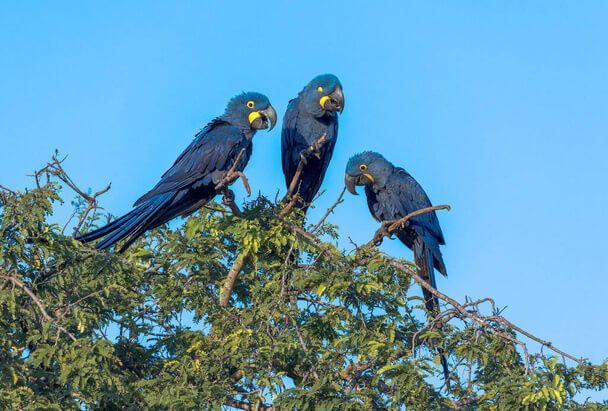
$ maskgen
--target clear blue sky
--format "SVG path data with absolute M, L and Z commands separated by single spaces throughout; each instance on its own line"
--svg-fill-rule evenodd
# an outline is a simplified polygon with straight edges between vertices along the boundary
M 103 204 L 115 215 L 129 210 L 134 200 L 151 187 L 206 122 L 222 112 L 229 97 L 246 89 L 266 93 L 282 117 L 287 103 L 314 75 L 331 71 L 341 78 L 346 98 L 336 150 L 323 187 L 329 191 L 310 214 L 318 218 L 342 188 L 345 162 L 355 152 L 372 148 L 409 171 L 421 183 L 435 204 L 450 203 L 453 211 L 439 213 L 448 244 L 443 249 L 450 277 L 438 279 L 438 287 L 452 297 L 493 297 L 509 319 L 572 354 L 586 357 L 597 363 L 606 359 L 608 266 L 607 216 L 608 138 L 608 3 L 601 1 L 416 2 L 386 2 L 370 8 L 369 2 L 259 2 L 52 2 L 3 2 L 0 8 L 0 184 L 15 188 L 26 185 L 26 174 L 41 166 L 56 148 L 70 156 L 65 165 L 77 182 L 95 190 L 114 183 Z M 273 197 L 279 187 L 284 194 L 280 162 L 280 125 L 274 131 L 255 136 L 253 157 L 246 171 L 253 188 Z M 368 240 L 378 226 L 369 215 L 363 196 L 349 196 L 333 219 L 356 243 Z M 388 242 L 384 250 L 409 258 L 409 251 L 396 242 Z

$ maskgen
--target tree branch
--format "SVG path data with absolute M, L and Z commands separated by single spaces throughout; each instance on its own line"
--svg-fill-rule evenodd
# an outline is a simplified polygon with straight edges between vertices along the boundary
M 312 228 L 310 232 L 313 233 L 322 225 L 325 220 L 333 211 L 337 206 L 338 205 L 343 202 L 343 197 L 345 193 L 346 189 L 346 187 L 344 187 L 337 200 L 326 212 L 319 222 Z
M 300 159 L 298 166 L 290 184 L 286 197 L 290 198 L 295 191 L 306 162 Z M 307 150 L 303 154 L 304 157 L 309 157 L 315 154 L 318 156 L 317 152 L 320 145 L 323 144 L 327 136 L 327 133 L 324 133 L 316 142 L 309 146 Z
M 448 303 L 456 309 L 459 314 L 476 322 L 481 326 L 488 330 L 492 333 L 522 346 L 526 356 L 526 361 L 528 364 L 528 356 L 526 347 L 524 343 L 505 334 L 494 329 L 490 323 L 492 321 L 500 323 L 517 331 L 529 338 L 547 347 L 557 353 L 574 361 L 580 365 L 585 365 L 584 359 L 579 359 L 563 352 L 555 347 L 550 342 L 540 339 L 516 326 L 501 316 L 497 316 L 485 317 L 481 315 L 473 313 L 465 309 L 465 307 L 453 299 L 440 292 L 433 287 L 413 270 L 396 261 L 392 260 L 389 263 L 396 268 L 411 275 L 420 285 L 434 296 Z M 483 299 L 487 301 L 492 299 Z
M 216 184 L 215 189 L 220 192 L 224 187 L 227 187 L 234 183 L 238 178 L 240 178 L 249 196 L 251 195 L 250 187 L 247 179 L 244 174 L 240 171 L 236 171 L 236 168 L 241 158 L 246 150 L 244 147 L 239 153 L 230 169 L 218 184 Z
M 265 411 L 279 411 L 280 409 L 279 407 L 269 406 L 263 404 L 259 404 L 253 405 L 251 403 L 234 399 L 230 399 L 226 405 L 243 410 L 252 411 L 256 410 Z
M 448 205 L 440 205 L 438 206 L 433 206 L 420 209 L 408 214 L 399 220 L 383 222 L 381 226 L 374 235 L 373 239 L 363 247 L 367 247 L 380 244 L 384 237 L 389 237 L 398 230 L 404 228 L 406 223 L 412 218 L 419 215 L 443 209 L 450 211 L 451 207 Z
M 219 303 L 221 307 L 227 307 L 230 297 L 236 278 L 242 269 L 246 261 L 247 255 L 241 254 L 236 257 L 236 258 L 228 273 L 226 280 L 222 288 L 222 291 Z
M 585 361 L 568 354 L 554 347 L 551 342 L 543 340 L 520 328 L 496 313 L 494 301 L 488 298 L 475 303 L 469 303 L 462 305 L 455 300 L 438 291 L 426 281 L 414 270 L 391 258 L 389 263 L 394 267 L 408 274 L 425 289 L 433 295 L 451 305 L 460 317 L 469 319 L 477 323 L 486 330 L 502 338 L 519 345 L 523 348 L 526 364 L 526 375 L 529 369 L 529 356 L 526 344 L 521 341 L 495 329 L 492 324 L 499 324 L 508 327 L 555 352 L 563 357 L 568 358 L 580 365 L 584 365 Z M 396 221 L 385 222 L 370 241 L 364 247 L 375 245 L 380 240 L 403 227 L 408 220 L 417 215 L 441 209 L 451 210 L 449 205 L 440 205 L 417 210 Z M 308 240 L 320 249 L 322 253 L 332 256 L 331 251 L 319 240 L 312 234 L 291 224 L 280 217 L 278 218 L 284 225 Z M 479 313 L 468 311 L 466 307 L 486 301 L 491 302 L 495 315 L 485 317 Z M 334 263 L 340 266 L 344 264 L 335 260 Z M 363 264 L 366 260 L 359 260 Z
M 40 178 L 44 173 L 47 177 L 47 184 L 50 180 L 50 176 L 54 176 L 71 188 L 75 193 L 86 201 L 87 207 L 81 215 L 78 222 L 74 228 L 72 237 L 76 236 L 90 212 L 100 208 L 97 202 L 97 197 L 107 192 L 112 187 L 110 182 L 107 187 L 95 193 L 91 196 L 79 188 L 64 170 L 62 166 L 63 161 L 67 158 L 67 156 L 60 160 L 54 155 L 51 162 L 47 163 L 45 167 L 37 171 L 32 175 L 35 179 L 37 187 L 40 188 Z
M 0 275 L 0 278 L 10 281 L 14 284 L 21 288 L 34 302 L 38 307 L 42 315 L 45 320 L 53 322 L 53 318 L 48 314 L 43 305 L 41 301 L 24 283 L 12 276 L 8 276 Z M 76 337 L 62 326 L 56 323 L 58 330 L 62 331 L 72 339 L 72 341 L 76 341 Z

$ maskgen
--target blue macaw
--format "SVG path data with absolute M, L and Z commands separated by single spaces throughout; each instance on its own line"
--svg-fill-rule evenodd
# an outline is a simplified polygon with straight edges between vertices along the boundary
M 296 172 L 301 160 L 304 166 L 298 181 L 292 194 L 300 193 L 302 202 L 298 206 L 305 211 L 319 190 L 331 159 L 337 138 L 338 130 L 338 112 L 342 113 L 344 106 L 344 97 L 341 84 L 337 77 L 331 74 L 323 74 L 314 78 L 289 104 L 283 120 L 281 144 L 282 154 L 282 166 L 288 191 Z M 312 146 L 315 150 L 314 155 L 309 155 L 308 149 Z M 324 142 L 317 143 L 324 134 Z
M 433 206 L 428 197 L 418 182 L 402 168 L 396 167 L 379 154 L 371 151 L 367 151 L 351 157 L 347 164 L 345 180 L 346 188 L 353 194 L 357 195 L 356 186 L 363 185 L 365 190 L 369 209 L 373 217 L 380 222 L 394 221 L 420 209 Z M 436 288 L 434 269 L 447 276 L 447 272 L 439 246 L 445 244 L 444 237 L 436 213 L 433 211 L 412 217 L 407 223 L 405 227 L 396 233 L 397 237 L 409 248 L 413 250 L 416 264 L 420 269 L 421 276 Z M 438 301 L 432 294 L 423 288 L 426 308 L 431 312 L 437 311 Z
M 356 186 L 364 186 L 369 209 L 373 217 L 380 222 L 385 222 L 397 220 L 415 211 L 432 206 L 428 197 L 418 182 L 402 168 L 395 166 L 378 153 L 370 151 L 366 151 L 351 157 L 346 166 L 345 186 L 352 194 L 357 195 Z M 434 270 L 438 270 L 442 274 L 448 276 L 440 248 L 445 242 L 436 213 L 433 211 L 412 217 L 405 226 L 396 233 L 397 237 L 409 248 L 413 250 L 416 264 L 420 270 L 421 277 L 428 282 L 436 289 Z M 437 299 L 430 292 L 422 288 L 426 308 L 432 316 L 437 314 L 439 307 Z M 443 349 L 439 348 L 440 360 L 447 385 L 450 386 L 450 374 L 447 361 Z
M 178 216 L 190 215 L 215 197 L 218 193 L 215 187 L 231 168 L 240 152 L 245 150 L 234 170 L 241 171 L 246 167 L 252 152 L 252 140 L 257 130 L 268 128 L 268 132 L 275 126 L 277 117 L 276 112 L 265 95 L 254 92 L 246 92 L 231 98 L 224 113 L 207 124 L 195 137 L 193 141 L 178 158 L 170 169 L 164 173 L 156 186 L 136 201 L 132 211 L 108 224 L 76 238 L 81 242 L 90 242 L 104 236 L 103 240 L 96 244 L 96 248 L 105 249 L 128 237 L 119 252 L 124 250 L 146 231 L 159 226 Z

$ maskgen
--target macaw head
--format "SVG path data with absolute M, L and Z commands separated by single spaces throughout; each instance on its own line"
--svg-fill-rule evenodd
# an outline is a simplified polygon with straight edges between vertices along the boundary
M 349 192 L 357 196 L 356 186 L 371 186 L 375 184 L 383 187 L 387 179 L 393 171 L 394 166 L 381 155 L 375 152 L 369 151 L 365 151 L 350 158 L 346 166 L 345 185 Z
M 222 118 L 243 131 L 266 129 L 269 131 L 275 126 L 277 120 L 277 116 L 276 112 L 265 95 L 255 92 L 244 92 L 230 99 Z
M 312 81 L 308 83 L 300 93 L 300 97 L 307 111 L 315 117 L 321 117 L 330 112 L 334 112 L 338 111 L 342 113 L 344 106 L 344 97 L 341 84 L 337 77 L 332 74 L 323 74 L 315 77 Z

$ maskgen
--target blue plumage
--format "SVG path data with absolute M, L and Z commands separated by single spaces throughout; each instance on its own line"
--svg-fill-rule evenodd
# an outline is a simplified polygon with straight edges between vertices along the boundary
M 303 201 L 301 208 L 306 209 L 319 190 L 331 159 L 338 135 L 338 111 L 342 112 L 344 105 L 344 98 L 341 85 L 337 77 L 331 74 L 324 74 L 316 77 L 308 84 L 304 88 L 295 99 L 291 100 L 283 119 L 281 144 L 282 154 L 282 166 L 287 188 L 289 189 L 299 164 L 303 158 L 305 164 L 293 194 L 299 193 Z M 318 156 L 303 156 L 311 145 L 318 141 L 325 134 L 326 138 L 317 151 Z
M 370 150 L 351 157 L 347 164 L 345 180 L 346 188 L 353 194 L 357 195 L 356 186 L 363 185 L 365 190 L 368 206 L 372 215 L 377 221 L 382 222 L 398 220 L 415 211 L 432 206 L 428 197 L 418 182 L 402 168 L 396 167 L 381 155 Z M 406 224 L 404 228 L 399 230 L 396 235 L 407 247 L 413 250 L 416 264 L 419 268 L 420 275 L 436 289 L 434 270 L 438 270 L 442 275 L 448 275 L 439 246 L 445 244 L 444 237 L 436 213 L 433 211 L 412 217 Z M 425 300 L 425 306 L 431 315 L 435 315 L 439 308 L 437 298 L 423 287 L 423 296 Z M 450 384 L 448 363 L 443 349 L 439 347 L 440 360 L 448 388 Z
M 193 141 L 178 158 L 170 169 L 164 173 L 159 182 L 155 187 L 136 201 L 134 205 L 135 209 L 105 226 L 76 238 L 85 243 L 107 236 L 95 246 L 99 249 L 106 249 L 118 241 L 128 238 L 119 251 L 123 251 L 146 231 L 159 226 L 178 216 L 187 216 L 197 210 L 212 199 L 217 193 L 215 187 L 232 167 L 239 153 L 245 150 L 234 170 L 242 171 L 248 162 L 252 152 L 252 138 L 258 129 L 272 128 L 276 122 L 276 114 L 267 97 L 259 93 L 249 92 L 237 96 L 230 100 L 224 114 L 212 121 L 198 133 Z
M 417 210 L 432 206 L 428 197 L 418 182 L 402 168 L 396 167 L 378 153 L 367 151 L 352 157 L 347 164 L 345 182 L 347 187 L 351 193 L 356 194 L 355 186 L 364 185 L 369 209 L 373 217 L 380 222 L 397 220 Z M 445 242 L 435 211 L 414 216 L 410 219 L 404 228 L 397 232 L 397 236 L 406 246 L 414 251 L 415 261 L 421 271 L 422 276 L 436 288 L 434 269 L 447 276 L 447 272 L 440 249 Z M 428 311 L 433 311 L 437 306 L 437 300 L 427 291 L 423 291 Z

